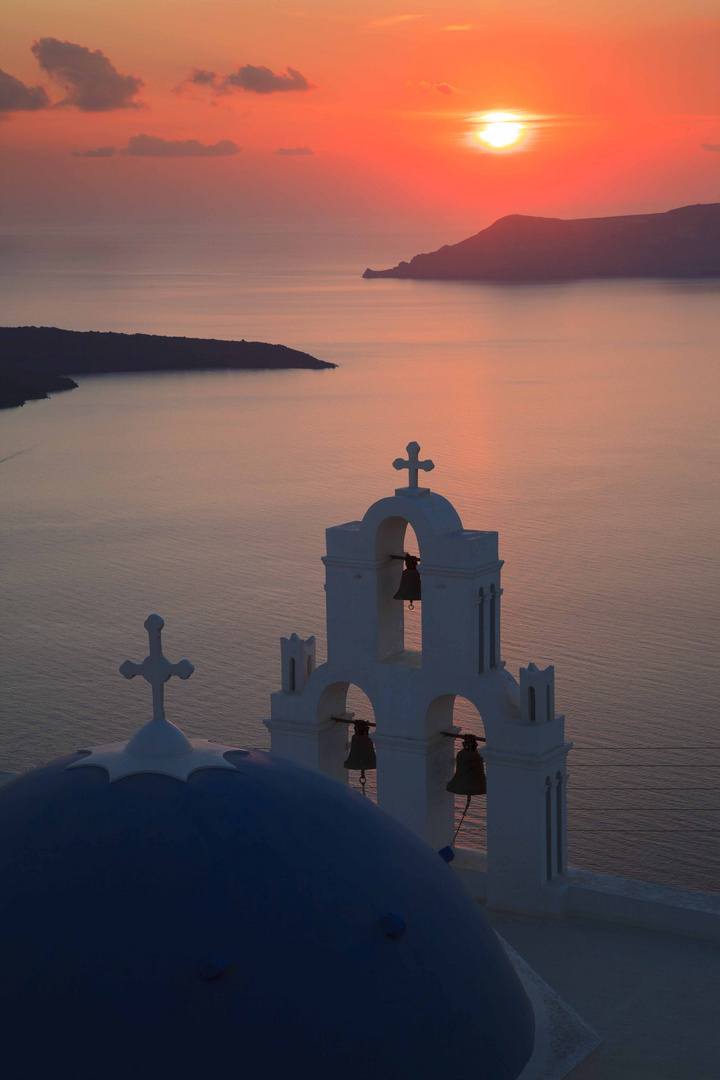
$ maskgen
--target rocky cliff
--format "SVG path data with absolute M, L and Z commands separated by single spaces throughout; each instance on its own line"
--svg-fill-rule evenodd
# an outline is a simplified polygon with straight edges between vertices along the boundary
M 720 207 L 720 203 L 682 207 L 665 213 L 569 220 L 513 215 L 505 217 L 468 239 L 427 254 L 421 254 L 388 270 L 365 270 L 364 278 L 390 277 L 397 278 L 508 281 L 545 281 L 590 278 L 656 277 L 667 278 L 720 277 Z
M 76 387 L 76 383 L 67 375 L 154 371 L 221 369 L 251 370 L 300 368 L 315 369 L 335 368 L 335 364 L 323 361 L 303 352 L 280 345 L 258 342 L 221 340 L 91 331 L 84 332 L 42 327 L 0 327 L 0 408 L 22 405 L 27 400 L 47 397 L 49 392 Z

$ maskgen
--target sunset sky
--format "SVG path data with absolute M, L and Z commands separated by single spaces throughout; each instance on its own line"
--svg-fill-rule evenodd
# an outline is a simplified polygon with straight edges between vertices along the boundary
M 480 3 L 446 0 L 244 0 L 6 0 L 0 49 L 0 149 L 3 180 L 2 224 L 9 227 L 149 221 L 309 224 L 336 222 L 377 225 L 418 219 L 481 226 L 509 212 L 577 216 L 662 210 L 689 203 L 720 201 L 720 17 L 716 0 L 490 0 Z M 505 149 L 492 149 L 476 138 L 482 114 L 498 110 L 514 113 L 523 126 L 520 141 Z

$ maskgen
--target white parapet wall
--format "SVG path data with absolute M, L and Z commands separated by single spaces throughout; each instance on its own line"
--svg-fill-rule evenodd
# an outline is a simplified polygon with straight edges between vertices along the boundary
M 562 903 L 555 912 L 548 905 L 542 913 L 595 918 L 648 929 L 720 941 L 720 895 L 700 892 L 597 873 L 570 867 L 562 886 L 549 886 L 562 889 Z M 459 848 L 451 865 L 459 878 L 479 903 L 488 904 L 488 880 L 486 851 Z M 528 915 L 539 915 L 537 903 L 525 907 L 517 904 L 506 905 L 490 904 L 500 910 L 509 910 Z
M 720 941 L 720 896 L 576 869 L 570 869 L 567 890 L 566 910 L 568 914 L 588 916 L 640 926 L 656 930 L 695 936 Z

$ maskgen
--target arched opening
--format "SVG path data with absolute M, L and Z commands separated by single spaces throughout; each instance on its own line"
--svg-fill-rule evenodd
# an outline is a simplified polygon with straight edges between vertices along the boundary
M 295 692 L 296 688 L 296 662 L 294 658 L 290 658 L 289 663 L 289 692 Z
M 368 721 L 371 725 L 375 725 L 375 713 L 369 698 L 357 685 L 350 683 L 333 683 L 324 690 L 318 704 L 318 718 L 322 720 L 335 716 L 350 719 L 349 714 L 354 714 L 352 719 Z M 354 790 L 361 791 L 360 772 L 353 770 L 344 770 L 343 765 L 348 757 L 354 730 L 352 722 L 346 723 L 337 720 L 338 738 L 333 743 L 332 755 L 336 756 L 340 774 Z M 377 770 L 366 770 L 365 795 L 377 802 Z M 370 726 L 370 738 L 374 741 L 375 726 Z
M 404 557 L 409 554 L 420 562 L 416 569 L 422 582 L 422 565 L 417 537 L 411 525 L 403 518 L 393 517 L 385 520 L 378 530 L 376 541 L 377 574 L 378 659 L 385 662 L 420 666 L 422 653 L 422 599 L 395 599 L 402 586 L 410 587 L 414 580 L 413 567 L 406 565 Z
M 368 721 L 371 725 L 375 723 L 375 715 L 371 702 L 365 693 L 355 684 L 349 684 L 346 696 L 345 708 L 347 712 L 353 712 L 355 719 Z M 366 774 L 365 795 L 377 803 L 377 770 L 367 770 Z M 348 775 L 349 784 L 353 789 L 361 790 L 360 777 L 360 772 L 349 770 Z M 347 734 L 347 753 L 349 753 L 353 730 L 353 725 L 349 723 Z M 374 739 L 375 727 L 370 727 L 370 738 Z
M 546 719 L 548 722 L 554 720 L 555 716 L 554 709 L 553 690 L 552 686 L 549 682 L 546 686 Z
M 313 660 L 313 656 L 308 656 L 306 663 L 306 669 L 307 677 L 309 678 L 313 671 L 314 667 Z
M 471 799 L 456 842 L 457 847 L 478 849 L 484 852 L 487 848 L 488 824 L 486 795 L 474 795 Z M 474 734 L 478 741 L 477 753 L 482 756 L 485 743 L 485 730 L 483 720 L 474 704 L 466 698 L 455 697 L 452 701 L 448 719 L 451 724 L 462 729 L 462 734 Z M 456 828 L 460 825 L 460 820 L 468 799 L 464 794 L 454 796 Z M 462 745 L 462 739 L 455 739 L 453 748 L 452 765 L 446 783 L 454 773 L 454 760 Z
M 405 652 L 413 652 L 419 655 L 422 651 L 422 600 L 415 600 L 411 609 L 408 602 L 394 601 L 402 604 L 404 619 L 404 639 L 403 646 Z M 414 529 L 408 524 L 405 535 L 404 546 L 404 552 L 418 558 L 420 557 L 418 541 Z M 420 576 L 422 582 L 422 565 L 420 562 L 419 567 Z
M 480 587 L 478 597 L 478 670 L 479 674 L 483 674 L 485 670 L 485 644 L 486 640 L 485 623 L 486 615 L 485 606 L 485 593 L 484 588 Z
M 534 687 L 530 686 L 528 689 L 528 713 L 530 722 L 535 723 L 536 721 L 536 692 Z

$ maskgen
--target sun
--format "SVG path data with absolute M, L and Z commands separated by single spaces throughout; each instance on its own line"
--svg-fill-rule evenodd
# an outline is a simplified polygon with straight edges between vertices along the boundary
M 525 135 L 527 128 L 516 114 L 504 112 L 489 112 L 480 117 L 484 127 L 474 133 L 477 140 L 493 149 L 505 149 L 517 144 Z

